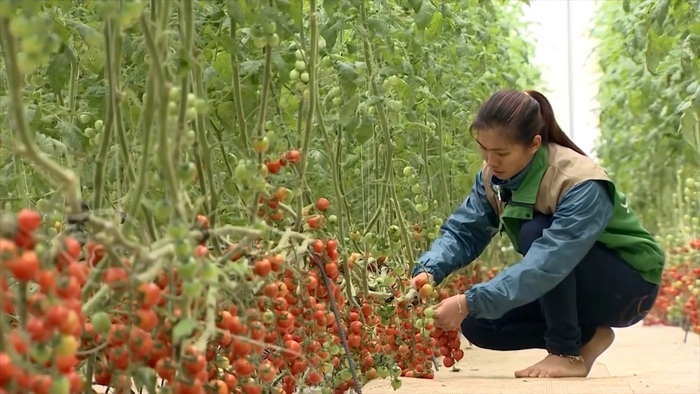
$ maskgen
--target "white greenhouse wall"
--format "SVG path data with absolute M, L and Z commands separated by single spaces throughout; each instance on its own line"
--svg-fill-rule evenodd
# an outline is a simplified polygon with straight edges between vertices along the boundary
M 545 93 L 552 103 L 557 120 L 568 135 L 573 139 L 576 144 L 593 157 L 595 140 L 599 134 L 596 96 L 597 90 L 598 66 L 593 51 L 595 45 L 594 40 L 589 37 L 589 31 L 592 25 L 592 18 L 601 0 L 530 0 L 530 6 L 525 5 L 525 18 L 531 23 L 530 34 L 536 41 L 536 52 L 533 62 L 541 69 L 544 85 L 538 88 Z

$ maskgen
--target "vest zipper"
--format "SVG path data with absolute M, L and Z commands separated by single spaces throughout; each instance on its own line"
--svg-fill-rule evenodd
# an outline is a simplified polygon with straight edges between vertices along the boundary
M 512 201 L 508 201 L 510 202 L 504 204 L 505 206 L 510 205 L 518 207 L 534 208 L 534 204 L 520 203 L 521 202 Z

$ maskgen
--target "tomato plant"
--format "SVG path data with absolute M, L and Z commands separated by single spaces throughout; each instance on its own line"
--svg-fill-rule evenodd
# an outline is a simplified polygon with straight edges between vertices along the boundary
M 521 33 L 519 4 L 511 2 L 347 1 L 101 1 L 76 3 L 68 0 L 17 2 L 1 0 L 0 5 L 1 71 L 0 175 L 5 186 L 0 219 L 0 306 L 0 392 L 77 393 L 99 384 L 121 394 L 133 389 L 167 393 L 291 393 L 308 386 L 327 392 L 357 391 L 373 379 L 386 379 L 397 390 L 403 377 L 433 378 L 437 357 L 449 368 L 463 358 L 457 331 L 443 332 L 434 328 L 432 304 L 498 272 L 479 263 L 436 287 L 427 284 L 416 307 L 404 300 L 413 262 L 438 234 L 443 219 L 465 198 L 481 160 L 464 128 L 477 106 L 499 84 L 523 89 L 539 82 L 539 73 L 528 64 L 532 48 Z M 504 259 L 499 240 L 482 259 Z
M 602 2 L 596 17 L 594 36 L 598 41 L 597 52 L 602 73 L 597 98 L 600 104 L 600 136 L 596 153 L 622 190 L 626 191 L 632 204 L 650 229 L 657 231 L 665 219 L 674 224 L 678 218 L 667 214 L 672 195 L 680 181 L 689 176 L 697 176 L 700 165 L 700 66 L 700 11 L 695 3 L 680 1 L 626 0 L 622 2 Z
M 668 268 L 664 273 L 659 296 L 653 310 L 645 320 L 645 324 L 669 324 L 683 326 L 688 331 L 700 332 L 698 322 L 700 282 L 700 255 L 698 251 L 700 232 L 700 194 L 697 189 L 700 164 L 700 69 L 700 10 L 694 2 L 626 0 L 622 2 L 604 2 L 597 14 L 594 34 L 599 41 L 597 49 L 603 73 L 598 97 L 601 107 L 600 121 L 601 135 L 597 152 L 602 162 L 622 189 L 626 191 L 635 210 L 640 213 L 644 224 L 655 232 L 666 247 Z

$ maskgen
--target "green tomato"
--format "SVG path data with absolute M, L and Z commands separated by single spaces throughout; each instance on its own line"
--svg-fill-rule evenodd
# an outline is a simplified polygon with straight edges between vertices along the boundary
M 43 364 L 50 360 L 53 352 L 52 348 L 46 344 L 40 344 L 30 347 L 30 354 L 33 359 L 38 363 Z
M 88 113 L 83 113 L 79 115 L 79 121 L 84 124 L 88 123 L 91 119 L 92 116 Z
M 264 24 L 263 27 L 265 33 L 270 35 L 276 32 L 277 25 L 276 24 L 274 21 L 271 21 Z
M 43 214 L 49 213 L 52 207 L 52 204 L 46 199 L 42 198 L 37 201 L 36 206 L 37 211 Z
M 54 377 L 50 386 L 49 391 L 50 394 L 70 394 L 70 382 L 65 375 L 61 376 Z
M 97 332 L 102 333 L 107 333 L 110 329 L 112 324 L 109 315 L 105 312 L 100 311 L 94 314 L 91 319 L 91 323 L 93 327 Z
M 32 26 L 31 22 L 25 17 L 21 15 L 16 15 L 9 19 L 9 26 L 10 32 L 18 38 L 22 38 L 29 35 L 33 33 L 34 26 Z
M 198 297 L 202 294 L 203 286 L 201 282 L 194 280 L 183 283 L 182 290 L 182 294 L 189 298 L 194 298 Z
M 154 214 L 157 220 L 162 222 L 165 221 L 172 216 L 173 212 L 174 212 L 173 207 L 167 200 L 162 200 L 156 203 Z
M 218 279 L 219 269 L 215 263 L 211 262 L 207 262 L 202 266 L 202 270 L 200 274 L 200 278 L 204 281 L 209 282 L 213 282 Z
M 274 33 L 266 39 L 267 45 L 269 45 L 271 47 L 276 47 L 279 45 L 280 41 L 278 34 Z
M 275 322 L 275 313 L 268 309 L 263 314 L 262 318 L 263 322 L 267 324 L 271 324 Z
M 175 250 L 176 254 L 179 258 L 185 258 L 191 256 L 193 252 L 193 248 L 192 246 L 189 242 L 183 241 L 184 242 L 179 242 L 176 246 Z
M 193 279 L 198 266 L 198 264 L 193 261 L 190 261 L 181 265 L 178 269 L 178 276 L 185 281 Z M 186 243 L 181 243 L 186 245 Z
M 340 95 L 341 91 L 341 89 L 337 86 L 330 89 L 328 95 L 330 97 L 336 97 Z
M 255 48 L 260 49 L 264 48 L 268 43 L 267 40 L 267 38 L 262 36 L 258 36 L 253 38 L 253 43 L 255 47 Z
M 83 135 L 87 138 L 94 138 L 96 135 L 96 131 L 94 128 L 88 127 L 84 130 Z
M 345 368 L 340 372 L 340 374 L 339 375 L 342 380 L 347 381 L 351 379 L 352 378 L 352 374 L 349 369 Z

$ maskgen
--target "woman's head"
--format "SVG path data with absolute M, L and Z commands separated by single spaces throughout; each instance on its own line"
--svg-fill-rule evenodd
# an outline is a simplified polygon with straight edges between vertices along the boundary
M 475 133 L 478 145 L 487 164 L 497 177 L 501 179 L 508 179 L 520 172 L 529 162 L 542 144 L 555 143 L 572 149 L 581 154 L 586 154 L 572 142 L 561 129 L 555 119 L 551 105 L 544 95 L 536 91 L 501 90 L 492 95 L 480 108 L 470 128 Z

